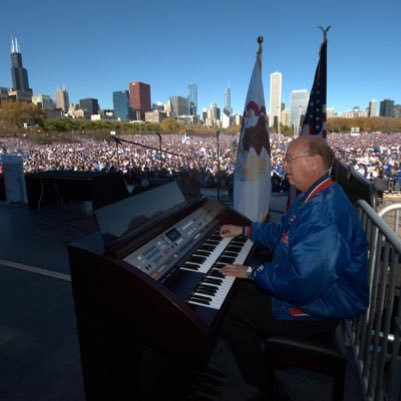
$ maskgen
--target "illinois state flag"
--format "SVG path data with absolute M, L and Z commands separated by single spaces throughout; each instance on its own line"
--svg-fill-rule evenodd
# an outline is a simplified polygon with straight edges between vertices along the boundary
M 239 140 L 235 169 L 234 182 L 234 208 L 241 213 L 253 221 L 264 221 L 267 217 L 270 205 L 271 191 L 271 169 L 270 146 L 267 124 L 266 112 L 262 79 L 262 64 L 261 60 L 262 48 L 261 49 L 262 38 L 258 38 L 259 48 L 248 90 Z
M 299 134 L 300 136 L 309 135 L 317 135 L 326 138 L 327 136 L 327 126 L 326 103 L 327 81 L 327 41 L 326 34 L 330 27 L 325 29 L 321 28 L 324 34 L 324 39 L 320 48 L 319 61 L 316 70 L 313 84 L 304 120 Z

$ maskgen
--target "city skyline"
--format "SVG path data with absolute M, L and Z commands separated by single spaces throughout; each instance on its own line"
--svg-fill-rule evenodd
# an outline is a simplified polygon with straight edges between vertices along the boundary
M 26 11 L 15 18 L 15 5 L 8 0 L 2 6 L 3 21 L 0 27 L 0 87 L 11 87 L 10 72 L 10 37 L 17 37 L 33 93 L 50 95 L 54 100 L 56 88 L 62 86 L 68 91 L 71 103 L 78 103 L 81 98 L 97 98 L 102 109 L 113 109 L 113 91 L 128 90 L 129 82 L 136 81 L 147 83 L 151 86 L 151 101 L 165 103 L 170 96 L 188 96 L 188 84 L 197 84 L 198 112 L 216 102 L 222 109 L 226 85 L 230 82 L 232 112 L 242 114 L 249 80 L 257 49 L 257 36 L 263 36 L 263 79 L 266 99 L 269 103 L 270 74 L 275 71 L 282 72 L 282 100 L 289 107 L 292 90 L 311 89 L 322 35 L 318 25 L 332 26 L 328 34 L 328 55 L 327 106 L 339 113 L 358 107 L 365 110 L 371 100 L 393 99 L 397 105 L 401 102 L 400 54 L 395 45 L 401 32 L 398 16 L 401 10 L 401 2 L 393 0 L 385 0 L 378 5 L 371 0 L 360 0 L 350 4 L 344 0 L 329 5 L 330 12 L 322 13 L 323 3 L 313 0 L 307 0 L 301 4 L 284 5 L 255 1 L 251 7 L 243 7 L 240 1 L 205 2 L 184 6 L 177 0 L 171 2 L 133 5 L 127 1 L 116 1 L 112 9 L 99 7 L 91 0 L 82 4 L 72 0 L 68 9 L 55 2 L 42 7 L 45 2 L 34 3 L 40 11 L 32 20 L 33 3 L 22 0 L 21 7 Z M 129 15 L 136 14 L 147 17 L 134 19 L 129 25 Z

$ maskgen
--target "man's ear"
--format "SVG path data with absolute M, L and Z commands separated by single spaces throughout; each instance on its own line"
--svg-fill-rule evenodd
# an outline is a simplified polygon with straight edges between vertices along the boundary
M 316 170 L 317 169 L 321 168 L 323 162 L 321 156 L 319 155 L 312 155 L 314 156 L 310 156 L 310 164 L 312 168 Z

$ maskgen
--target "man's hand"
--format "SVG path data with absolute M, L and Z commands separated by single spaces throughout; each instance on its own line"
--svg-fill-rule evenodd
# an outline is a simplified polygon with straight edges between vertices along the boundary
M 223 238 L 228 237 L 232 237 L 241 235 L 242 231 L 242 226 L 230 225 L 222 225 L 220 229 L 220 236 Z
M 247 271 L 248 267 L 243 265 L 232 264 L 228 264 L 226 265 L 220 269 L 220 272 L 224 275 L 228 276 L 232 276 L 240 278 L 247 278 Z

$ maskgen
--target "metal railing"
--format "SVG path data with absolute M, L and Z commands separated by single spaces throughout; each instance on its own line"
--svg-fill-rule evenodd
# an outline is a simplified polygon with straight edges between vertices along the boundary
M 393 231 L 398 234 L 399 233 L 399 229 L 401 225 L 400 215 L 401 207 L 401 203 L 395 203 L 387 206 L 382 209 L 378 212 L 378 215 L 383 218 Z
M 352 347 L 357 366 L 364 398 L 369 401 L 395 401 L 400 399 L 401 393 L 401 364 L 400 351 L 401 329 L 400 275 L 401 263 L 401 239 L 366 201 L 360 199 L 355 205 L 369 242 L 368 270 L 370 287 L 370 304 L 365 314 L 355 319 L 345 321 L 348 341 Z
M 332 168 L 332 177 L 343 189 L 353 204 L 355 204 L 358 200 L 362 199 L 364 200 L 375 209 L 376 209 L 379 194 L 375 185 L 373 182 L 365 178 L 350 166 L 341 161 L 336 158 Z

